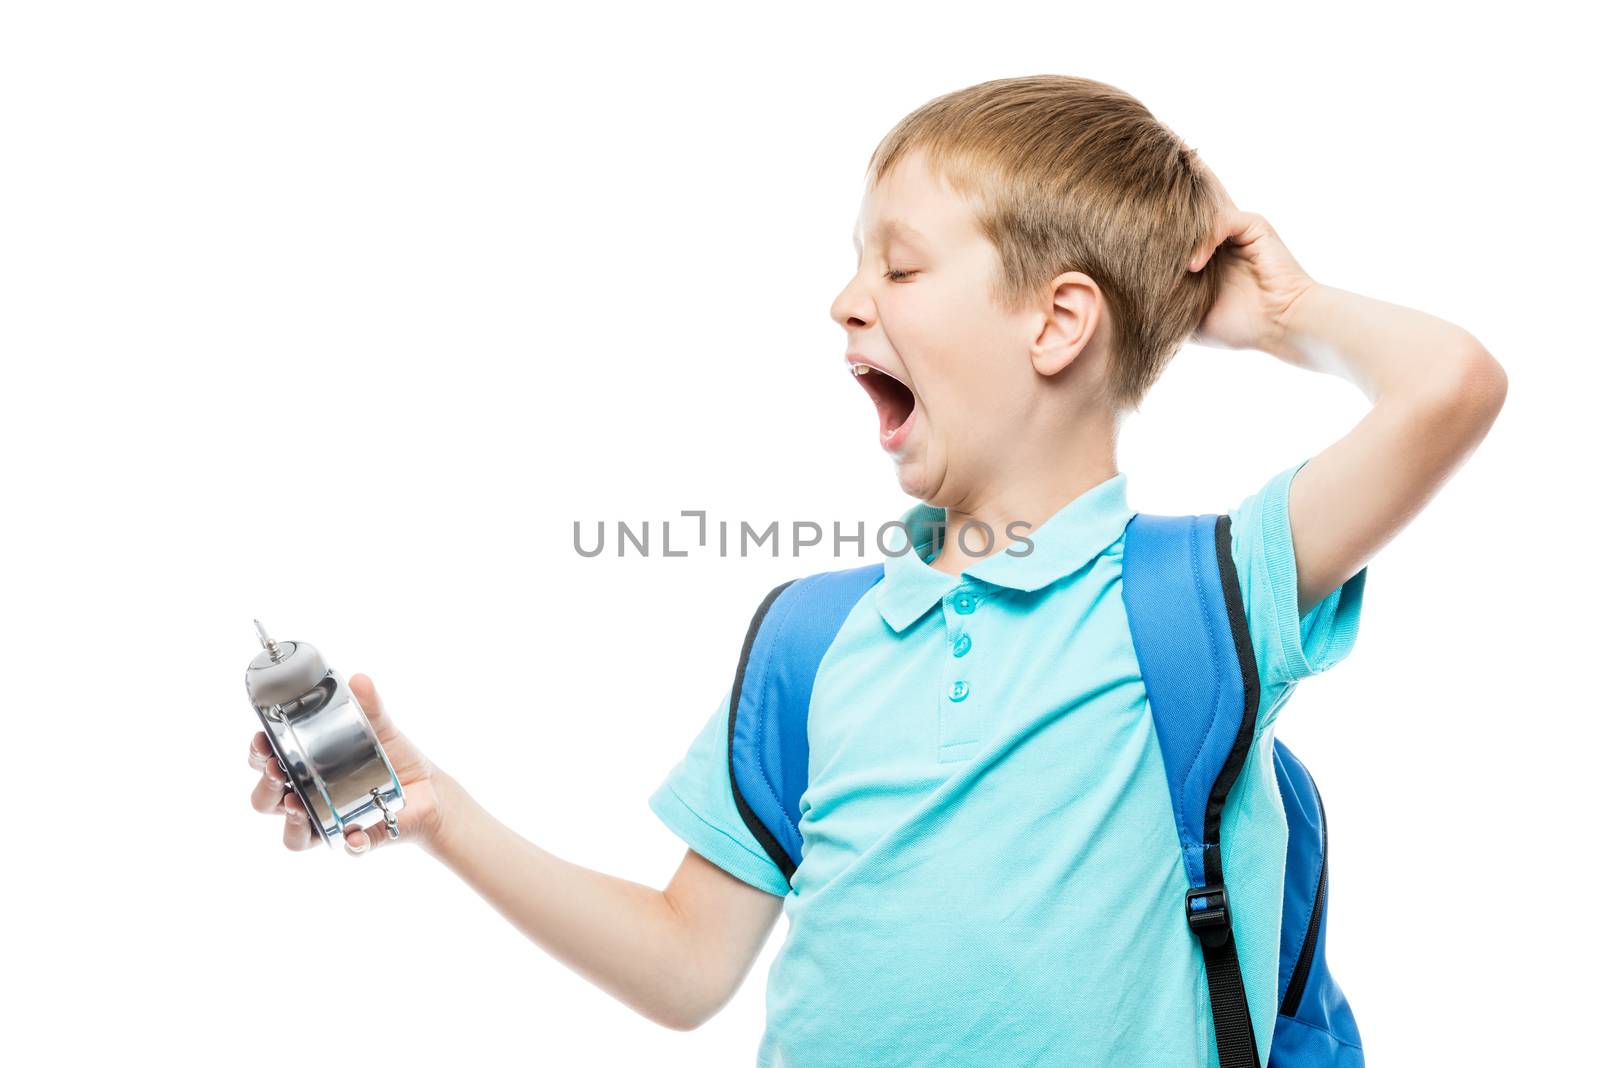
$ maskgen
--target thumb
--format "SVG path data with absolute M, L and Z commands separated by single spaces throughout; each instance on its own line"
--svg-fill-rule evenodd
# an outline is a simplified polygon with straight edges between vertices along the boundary
M 348 684 L 349 688 L 374 730 L 378 734 L 380 741 L 395 730 L 372 680 L 365 674 L 357 673 L 349 677 Z
M 350 855 L 360 855 L 370 852 L 375 846 L 375 842 L 364 829 L 357 829 L 346 830 L 343 836 L 346 853 Z

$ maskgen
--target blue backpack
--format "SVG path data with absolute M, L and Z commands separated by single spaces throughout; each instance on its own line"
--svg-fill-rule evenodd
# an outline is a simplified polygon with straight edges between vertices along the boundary
M 1220 1068 L 1261 1068 L 1238 958 L 1221 861 L 1220 828 L 1223 807 L 1254 736 L 1261 687 L 1231 549 L 1227 515 L 1163 516 L 1140 513 L 1131 519 L 1125 535 L 1123 597 L 1167 775 L 1170 798 L 1190 887 L 1181 905 L 1203 954 Z M 808 782 L 807 716 L 817 668 L 852 607 L 884 574 L 880 563 L 787 581 L 767 593 L 749 625 L 739 659 L 729 711 L 729 770 L 735 804 L 746 826 L 791 883 L 802 856 L 798 804 Z M 1308 771 L 1280 740 L 1274 740 L 1274 764 L 1288 826 L 1277 1011 L 1268 1068 L 1363 1068 L 1364 1058 L 1354 1016 L 1326 965 L 1327 831 L 1320 796 Z M 782 620 L 782 643 L 764 621 Z

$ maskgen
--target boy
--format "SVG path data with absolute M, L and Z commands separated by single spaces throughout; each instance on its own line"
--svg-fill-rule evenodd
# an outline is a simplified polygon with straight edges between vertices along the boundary
M 1130 95 L 1088 79 L 1045 76 L 990 81 L 935 99 L 903 120 L 876 150 L 859 218 L 858 268 L 831 308 L 847 336 L 847 365 L 878 408 L 880 440 L 914 506 L 876 584 L 855 604 L 823 662 L 812 694 L 804 859 L 789 882 L 739 817 L 728 780 L 728 694 L 649 804 L 691 848 L 664 892 L 587 870 L 550 855 L 498 823 L 399 734 L 366 675 L 349 680 L 405 784 L 400 841 L 419 841 L 549 952 L 644 1015 L 681 1030 L 714 1016 L 739 986 L 783 909 L 791 930 L 770 972 L 760 1065 L 1215 1065 L 1202 954 L 1177 906 L 1186 888 L 1159 755 L 1119 592 L 1124 528 L 1132 515 L 1114 458 L 1117 428 L 1184 341 L 1264 351 L 1298 366 L 1351 379 L 1373 408 L 1343 439 L 1276 476 L 1229 514 L 1231 541 L 1262 685 L 1256 734 L 1225 811 L 1222 835 L 1241 966 L 1263 1065 L 1273 1030 L 1284 841 L 1270 758 L 1271 723 L 1298 680 L 1342 660 L 1354 642 L 1369 558 L 1410 520 L 1485 435 L 1505 398 L 1505 372 L 1466 331 L 1436 318 L 1313 282 L 1260 215 L 1240 212 L 1195 154 Z M 312 843 L 304 814 L 258 734 L 256 808 L 286 814 L 290 848 Z M 346 846 L 361 852 L 384 842 L 355 831 Z

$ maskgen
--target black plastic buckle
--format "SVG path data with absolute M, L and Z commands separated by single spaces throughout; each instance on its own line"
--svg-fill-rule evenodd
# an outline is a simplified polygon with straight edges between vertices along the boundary
M 1191 889 L 1186 894 L 1185 911 L 1191 929 L 1206 947 L 1215 948 L 1224 945 L 1231 936 L 1231 915 L 1225 886 L 1218 885 Z

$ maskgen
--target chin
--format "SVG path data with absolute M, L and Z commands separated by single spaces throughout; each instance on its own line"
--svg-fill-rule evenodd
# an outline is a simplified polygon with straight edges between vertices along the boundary
M 896 476 L 902 491 L 917 500 L 930 503 L 929 498 L 937 489 L 937 482 L 928 476 L 926 465 L 918 459 L 909 459 L 896 465 Z

